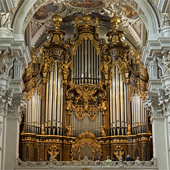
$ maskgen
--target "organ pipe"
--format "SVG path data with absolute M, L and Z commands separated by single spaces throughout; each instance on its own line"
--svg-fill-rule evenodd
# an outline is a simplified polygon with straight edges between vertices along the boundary
M 60 109 L 61 101 L 61 88 L 60 90 L 61 84 L 61 78 L 59 78 L 58 83 L 58 89 L 57 102 L 57 134 L 59 134 L 60 122 L 60 118 L 61 120 L 60 115 L 60 111 L 61 107 Z
M 113 128 L 112 120 L 113 122 L 112 118 L 113 116 L 113 112 L 112 108 L 111 106 L 110 110 L 110 119 L 111 133 L 112 136 L 112 129 L 113 131 L 112 127 Z M 113 100 L 113 91 L 112 93 L 113 89 L 111 85 L 110 92 L 110 107 L 111 105 L 112 106 Z
M 53 90 L 52 92 L 53 82 L 53 73 L 51 70 L 50 75 L 49 89 L 49 98 L 48 111 L 48 127 L 51 127 L 51 118 L 52 114 L 51 116 L 52 110 L 52 100 L 53 94 L 52 96 L 53 92 L 52 94 Z
M 122 74 L 120 74 L 120 99 L 121 105 L 120 103 L 121 107 L 121 123 L 122 121 L 121 127 L 124 127 L 124 109 L 123 96 L 123 87 L 122 78 Z
M 47 82 L 46 87 L 46 112 L 45 117 L 46 115 L 45 123 L 45 127 L 49 126 L 48 125 L 48 107 L 49 93 L 49 82 Z
M 63 118 L 62 120 L 63 108 L 63 87 L 61 87 L 61 100 L 60 101 L 61 105 L 60 109 L 61 107 L 60 116 L 60 129 L 61 127 L 60 131 L 60 135 L 62 135 L 62 124 Z
M 115 106 L 116 102 L 115 104 L 116 98 L 116 93 L 115 95 L 116 87 L 115 82 L 116 84 L 115 77 L 112 81 L 113 85 L 113 105 L 112 103 L 113 109 L 112 107 L 113 113 L 113 127 L 117 126 L 116 125 L 115 123 L 116 121 L 116 104 Z M 114 69 L 115 69 L 115 68 L 114 67 Z
M 125 121 L 125 127 L 127 127 L 127 91 L 126 93 L 127 89 L 125 83 L 124 84 L 124 107 Z
M 120 86 L 119 79 L 118 68 L 116 65 L 116 112 L 117 116 L 116 117 L 117 127 L 120 127 L 120 110 L 119 99 L 120 101 L 119 94 L 119 84 Z
M 54 72 L 53 87 L 53 120 L 52 118 L 53 122 L 53 124 L 52 122 L 54 128 L 56 125 L 56 106 L 57 92 L 57 63 L 55 63 L 54 66 Z

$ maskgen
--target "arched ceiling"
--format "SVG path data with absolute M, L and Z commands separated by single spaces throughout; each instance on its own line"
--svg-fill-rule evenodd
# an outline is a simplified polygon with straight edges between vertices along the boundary
M 61 26 L 64 29 L 68 27 L 72 27 L 74 23 L 73 21 L 75 17 L 81 18 L 82 14 L 87 10 L 92 17 L 93 18 L 98 17 L 100 21 L 99 26 L 100 24 L 101 29 L 109 30 L 111 27 L 108 16 L 112 16 L 116 10 L 122 17 L 122 22 L 119 29 L 124 30 L 127 42 L 131 44 L 134 48 L 138 48 L 142 47 L 145 43 L 146 39 L 146 32 L 152 33 L 156 32 L 159 25 L 156 12 L 154 12 L 153 5 L 155 1 L 149 0 L 145 0 L 141 2 L 141 0 L 34 0 L 27 2 L 22 0 L 18 3 L 18 7 L 14 16 L 12 25 L 14 29 L 14 33 L 18 33 L 21 30 L 23 34 L 26 28 L 28 28 L 28 24 L 31 31 L 31 41 L 30 45 L 35 47 L 40 46 L 42 42 L 44 42 L 46 38 L 46 34 L 47 30 L 53 27 L 52 16 L 56 11 L 59 11 L 60 15 L 63 16 L 63 22 Z M 22 21 L 22 25 L 16 25 L 16 17 L 20 17 Z M 25 18 L 20 16 L 24 9 L 26 14 Z

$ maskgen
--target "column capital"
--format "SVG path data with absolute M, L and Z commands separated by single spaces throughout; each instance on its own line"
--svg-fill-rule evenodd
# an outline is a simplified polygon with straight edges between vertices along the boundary
M 24 96 L 26 94 L 24 93 L 17 93 L 19 94 L 14 94 L 14 95 L 13 99 L 12 104 L 9 108 L 8 114 L 8 118 L 15 118 L 19 119 L 20 123 L 21 121 L 21 117 L 23 112 L 26 112 L 27 104 L 27 102 Z

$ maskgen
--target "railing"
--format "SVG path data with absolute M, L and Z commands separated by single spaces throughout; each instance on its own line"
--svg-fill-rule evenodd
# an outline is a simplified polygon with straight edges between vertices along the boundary
M 157 169 L 156 158 L 153 158 L 149 161 L 137 161 L 139 162 L 133 161 L 123 161 L 122 157 L 121 159 L 120 157 L 120 161 L 113 161 L 109 162 L 105 161 L 92 161 L 88 160 L 88 157 L 84 157 L 84 160 L 80 161 L 53 161 L 52 157 L 51 159 L 50 157 L 50 161 L 46 161 L 32 162 L 28 161 L 26 162 L 22 161 L 18 158 L 16 161 L 16 169 L 29 168 L 49 168 L 74 167 L 92 167 L 90 168 L 97 167 L 105 167 L 126 168 L 133 168 L 131 167 L 137 168 L 139 167 L 143 169 L 143 168 L 152 169 Z

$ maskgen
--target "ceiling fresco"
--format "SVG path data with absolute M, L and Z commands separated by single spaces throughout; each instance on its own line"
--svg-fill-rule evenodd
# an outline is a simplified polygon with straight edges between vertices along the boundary
M 141 29 L 142 21 L 138 14 L 134 9 L 138 8 L 133 8 L 129 4 L 124 2 L 125 1 L 114 0 L 110 1 L 110 0 L 103 1 L 97 0 L 62 0 L 62 3 L 58 4 L 56 0 L 53 0 L 53 3 L 45 4 L 47 5 L 42 5 L 36 12 L 33 17 L 31 21 L 32 45 L 34 46 L 37 41 L 43 42 L 42 41 L 44 40 L 40 40 L 46 31 L 52 28 L 53 26 L 53 22 L 51 22 L 52 15 L 58 10 L 60 14 L 63 18 L 63 24 L 62 28 L 66 27 L 66 29 L 75 23 L 71 21 L 74 21 L 76 17 L 80 20 L 81 20 L 84 12 L 87 11 L 92 18 L 93 19 L 98 18 L 101 29 L 104 29 L 101 27 L 106 27 L 109 29 L 111 28 L 110 23 L 110 16 L 111 18 L 116 11 L 122 18 L 121 29 L 123 29 L 126 33 L 131 35 L 131 41 L 133 41 L 136 46 L 141 43 L 142 39 L 141 40 L 142 34 L 141 36 L 142 31 Z M 104 3 L 107 1 L 109 3 Z
M 105 15 L 102 15 L 98 13 L 94 12 L 90 13 L 92 14 L 88 14 L 92 17 L 92 19 L 98 18 L 100 22 L 101 21 L 110 22 L 110 17 Z M 76 17 L 80 20 L 82 18 L 83 14 L 82 12 L 77 12 L 73 14 L 65 17 L 63 18 L 63 22 L 66 22 L 73 21 Z
M 75 1 L 71 1 L 70 4 L 71 5 L 74 7 L 85 8 L 93 8 L 101 6 L 103 3 L 102 1 L 87 0 L 73 0 Z
M 43 20 L 48 17 L 48 13 L 51 12 L 55 12 L 57 10 L 57 6 L 54 6 L 52 2 L 51 4 L 48 4 L 39 8 L 36 13 L 35 13 L 33 17 L 37 20 Z

